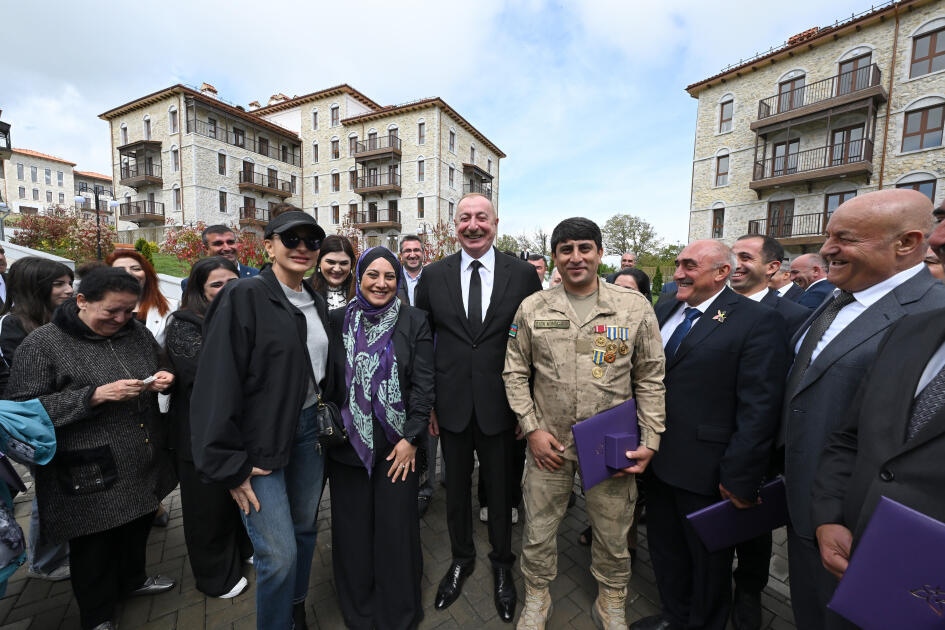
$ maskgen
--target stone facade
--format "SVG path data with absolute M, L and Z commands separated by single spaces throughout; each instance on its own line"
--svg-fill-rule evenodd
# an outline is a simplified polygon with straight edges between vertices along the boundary
M 101 217 L 102 222 L 115 226 L 115 210 L 112 206 L 116 199 L 112 181 L 110 176 L 93 172 L 79 171 L 73 171 L 75 190 L 75 195 L 84 197 L 87 201 L 79 206 L 85 219 L 95 220 L 95 210 L 97 209 Z M 96 194 L 98 203 L 96 208 Z
M 10 159 L 3 162 L 4 187 L 5 191 L 3 198 L 14 213 L 40 213 L 58 207 L 72 207 L 74 203 L 74 185 L 73 168 L 75 164 L 64 159 L 25 149 L 13 149 Z
M 945 104 L 945 69 L 919 73 L 910 79 L 914 40 L 945 28 L 945 0 L 904 0 L 830 27 L 821 29 L 770 54 L 688 87 L 689 94 L 698 99 L 689 232 L 689 240 L 716 237 L 730 243 L 747 232 L 763 232 L 778 237 L 792 257 L 806 251 L 816 251 L 823 241 L 823 229 L 835 202 L 874 190 L 929 182 L 921 187 L 937 206 L 945 197 L 945 151 L 940 131 L 926 138 L 930 147 L 903 152 L 903 128 L 907 112 Z M 730 130 L 721 124 L 723 102 L 733 101 Z M 728 181 L 719 181 L 719 157 L 728 156 Z M 712 219 L 722 214 L 721 234 Z M 940 33 L 945 48 L 945 30 Z
M 498 162 L 505 155 L 438 97 L 401 106 L 383 107 L 346 85 L 294 98 L 275 94 L 265 108 L 254 102 L 247 111 L 224 103 L 211 91 L 175 86 L 108 111 L 100 116 L 110 122 L 117 193 L 133 212 L 141 208 L 132 202 L 162 202 L 165 222 L 176 224 L 195 222 L 223 223 L 261 232 L 268 204 L 284 200 L 312 213 L 330 234 L 354 227 L 361 231 L 367 245 L 386 245 L 396 250 L 402 233 L 429 233 L 437 223 L 450 220 L 450 213 L 466 190 L 490 192 L 498 208 Z M 150 181 L 135 188 L 124 185 L 138 157 L 160 164 L 160 183 Z M 289 197 L 240 182 L 248 168 L 256 177 L 290 191 Z M 170 128 L 172 111 L 179 112 L 176 132 Z M 150 123 L 150 145 L 146 141 L 145 119 Z M 394 144 L 396 151 L 372 151 Z M 221 206 L 221 193 L 226 196 L 226 207 Z M 131 227 L 121 220 L 120 229 Z M 180 207 L 175 206 L 179 189 Z M 233 137 L 238 129 L 243 138 Z M 221 174 L 221 158 L 226 165 Z

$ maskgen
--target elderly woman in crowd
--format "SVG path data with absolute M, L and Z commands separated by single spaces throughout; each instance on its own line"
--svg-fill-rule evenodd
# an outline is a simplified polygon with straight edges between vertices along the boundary
M 198 590 L 212 597 L 232 598 L 244 591 L 248 583 L 241 573 L 242 564 L 252 556 L 252 547 L 236 507 L 226 487 L 216 484 L 203 484 L 195 471 L 191 442 L 190 404 L 203 338 L 202 332 L 203 318 L 211 302 L 227 283 L 238 280 L 238 272 L 234 263 L 220 255 L 198 260 L 192 268 L 183 295 L 180 309 L 172 314 L 166 329 L 166 350 L 175 372 L 176 381 L 172 390 L 170 412 L 171 428 L 169 441 L 175 453 L 179 480 L 184 533 L 190 563 Z
M 0 394 L 5 389 L 9 376 L 9 367 L 13 361 L 17 348 L 29 333 L 50 321 L 53 313 L 59 305 L 73 296 L 73 271 L 62 263 L 31 256 L 19 259 L 11 265 L 6 275 L 7 298 L 0 313 Z M 51 544 L 41 536 L 37 503 L 34 496 L 31 514 L 29 544 L 29 562 L 28 571 L 30 576 L 53 581 L 69 579 L 68 543 Z
M 152 333 L 159 344 L 163 345 L 168 316 L 178 307 L 176 301 L 165 298 L 160 291 L 158 278 L 154 268 L 138 251 L 129 249 L 117 249 L 106 258 L 106 262 L 109 266 L 122 268 L 132 275 L 137 280 L 141 287 L 141 295 L 140 300 L 135 309 L 135 317 L 145 324 L 146 328 Z
M 174 588 L 173 579 L 146 576 L 145 570 L 146 546 L 150 525 L 161 499 L 173 488 L 175 481 L 166 453 L 155 393 L 166 390 L 173 383 L 173 374 L 160 366 L 161 350 L 151 334 L 132 315 L 140 297 L 140 284 L 124 271 L 102 267 L 87 274 L 75 299 L 63 303 L 53 314 L 52 321 L 31 333 L 17 349 L 6 394 L 11 400 L 39 399 L 55 426 L 58 452 L 48 465 L 36 468 L 36 487 L 43 536 L 53 542 L 70 541 L 72 588 L 79 606 L 82 629 L 111 628 L 115 604 L 121 596 L 154 594 Z
M 338 235 L 330 235 L 323 241 L 316 265 L 316 270 L 310 280 L 314 289 L 326 298 L 329 309 L 345 307 L 355 294 L 355 288 L 352 279 L 352 270 L 355 260 L 354 250 L 350 242 L 346 237 Z
M 313 217 L 297 209 L 284 212 L 267 223 L 263 241 L 272 264 L 257 276 L 228 284 L 214 300 L 205 318 L 203 347 L 193 389 L 190 415 L 194 463 L 202 479 L 226 486 L 239 507 L 255 552 L 257 627 L 280 630 L 305 628 L 305 601 L 317 532 L 316 519 L 325 463 L 317 441 L 316 406 L 319 392 L 332 392 L 331 374 L 327 369 L 329 343 L 326 301 L 302 279 L 315 263 L 324 233 Z
M 356 298 L 344 309 L 331 312 L 333 342 L 345 349 L 333 358 L 334 371 L 345 387 L 338 401 L 349 441 L 329 451 L 334 576 L 343 616 L 349 628 L 414 628 L 423 617 L 420 584 L 422 571 L 417 500 L 418 484 L 415 459 L 417 442 L 425 436 L 434 399 L 433 340 L 424 312 L 402 303 L 395 297 L 403 276 L 397 257 L 382 246 L 368 249 L 358 261 L 356 273 Z

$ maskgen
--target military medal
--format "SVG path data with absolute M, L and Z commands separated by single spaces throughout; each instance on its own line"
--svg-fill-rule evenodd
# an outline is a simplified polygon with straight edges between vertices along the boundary
M 605 355 L 604 359 L 606 363 L 612 363 L 614 362 L 616 358 L 616 354 L 613 352 L 607 352 Z
M 604 351 L 595 349 L 593 353 L 592 359 L 596 366 L 592 368 L 592 376 L 599 379 L 603 376 L 604 372 L 602 365 L 606 360 L 606 355 Z
M 616 352 L 619 351 L 621 355 L 625 355 L 629 353 L 629 348 L 625 342 L 629 336 L 629 327 L 605 326 L 606 333 L 606 337 L 613 341 L 606 346 L 609 358 L 604 358 L 608 363 L 612 363 L 616 358 Z M 620 341 L 619 345 L 615 342 L 618 340 Z
M 626 344 L 622 342 L 619 347 L 618 350 L 621 355 L 627 355 L 629 352 L 629 348 Z
M 614 353 L 618 350 L 618 346 L 616 343 L 612 342 L 607 344 L 606 349 L 608 353 Z
M 607 339 L 603 336 L 597 336 L 595 340 L 595 345 L 602 348 L 607 346 Z
M 592 374 L 594 378 L 602 378 L 604 371 L 600 366 L 595 366 L 592 370 Z

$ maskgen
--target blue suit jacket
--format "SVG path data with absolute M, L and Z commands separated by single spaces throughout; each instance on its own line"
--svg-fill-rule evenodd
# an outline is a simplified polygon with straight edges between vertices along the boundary
M 830 296 L 835 288 L 835 286 L 827 280 L 822 280 L 811 286 L 797 299 L 797 303 L 810 309 L 815 309 L 829 296 Z

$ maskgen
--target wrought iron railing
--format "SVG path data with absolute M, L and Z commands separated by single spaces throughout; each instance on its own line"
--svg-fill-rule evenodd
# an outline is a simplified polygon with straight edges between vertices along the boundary
M 201 120 L 188 120 L 187 125 L 187 133 L 194 133 L 235 146 L 296 166 L 301 166 L 301 155 L 292 147 L 283 152 L 281 147 L 270 143 L 260 143 L 254 140 L 246 138 L 245 134 L 237 134 L 222 127 L 218 124 L 213 125 Z
M 355 151 L 355 157 L 361 154 L 375 151 L 388 149 L 400 151 L 401 147 L 401 141 L 399 137 L 388 134 L 385 136 L 369 137 L 364 140 L 356 142 Z
M 239 215 L 241 220 L 253 220 L 268 223 L 269 219 L 269 212 L 268 208 L 265 208 L 253 206 L 244 206 L 239 209 Z
M 148 176 L 160 178 L 162 175 L 161 163 L 145 163 L 136 165 L 123 165 L 121 168 L 121 179 L 127 179 L 142 176 Z
M 804 214 L 783 213 L 783 215 L 748 221 L 748 234 L 766 235 L 775 238 L 781 238 L 824 235 L 825 231 L 825 215 L 822 211 L 818 213 Z
M 119 207 L 119 214 L 120 218 L 131 216 L 149 215 L 164 216 L 165 212 L 163 203 L 159 202 L 144 200 L 134 201 L 121 203 Z
M 352 222 L 357 225 L 361 224 L 378 223 L 383 223 L 388 222 L 397 223 L 401 223 L 401 214 L 399 210 L 392 210 L 388 208 L 374 209 L 376 210 L 359 211 L 352 214 Z
M 275 190 L 281 191 L 292 195 L 292 187 L 290 181 L 282 180 L 275 176 L 264 173 L 258 173 L 249 171 L 239 170 L 239 183 L 244 184 L 253 184 Z
M 756 160 L 754 167 L 753 180 L 757 181 L 770 178 L 808 172 L 831 167 L 860 162 L 871 162 L 873 155 L 873 142 L 867 138 L 843 143 L 775 156 L 762 160 Z
M 759 120 L 775 115 L 791 111 L 806 106 L 879 85 L 881 80 L 881 71 L 875 63 L 855 70 L 839 74 L 816 82 L 791 89 L 759 101 L 758 114 Z
M 360 189 L 384 186 L 393 186 L 400 187 L 401 183 L 401 177 L 399 173 L 393 172 L 379 172 L 375 173 L 369 173 L 358 177 L 356 188 Z
M 464 194 L 473 193 L 478 193 L 491 198 L 492 194 L 492 186 L 490 183 L 482 182 L 464 183 Z

